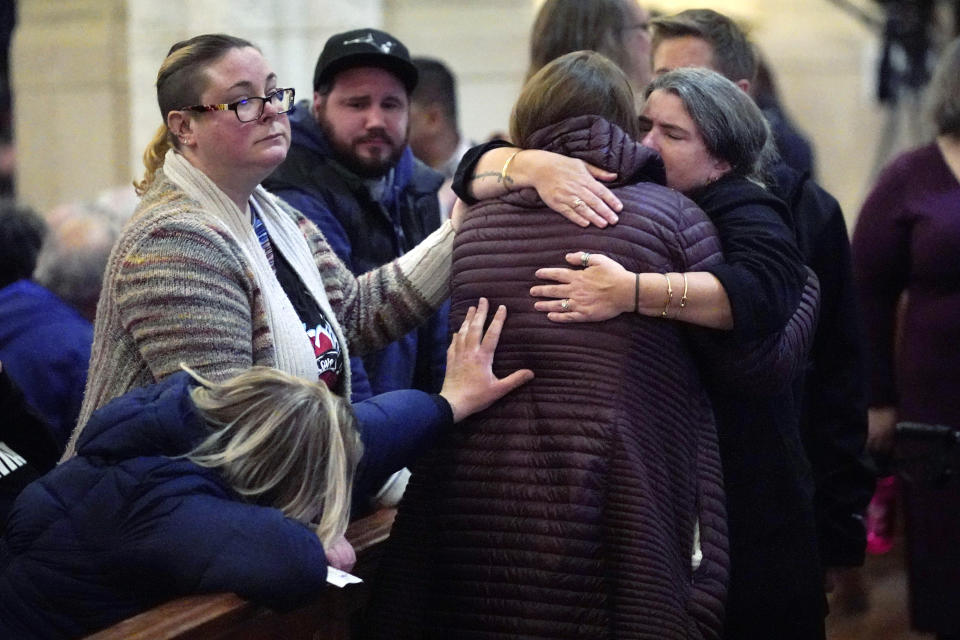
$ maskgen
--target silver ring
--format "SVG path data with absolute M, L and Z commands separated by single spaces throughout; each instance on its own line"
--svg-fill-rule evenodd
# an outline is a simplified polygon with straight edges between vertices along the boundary
M 561 302 L 560 307 L 561 312 L 569 312 L 570 301 L 567 297 L 567 299 L 563 299 Z
M 571 207 L 575 209 L 586 204 L 580 198 L 575 198 Z
M 587 268 L 589 265 L 589 261 L 591 254 L 588 252 L 583 252 L 581 256 L 581 263 L 583 268 Z

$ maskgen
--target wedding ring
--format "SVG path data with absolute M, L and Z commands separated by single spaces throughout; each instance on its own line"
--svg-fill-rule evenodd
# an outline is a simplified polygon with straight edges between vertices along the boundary
M 585 204 L 580 198 L 576 198 L 573 202 L 571 207 L 575 209 Z
M 565 312 L 564 313 L 569 311 L 569 307 L 570 301 L 569 299 L 564 299 L 561 301 L 560 308 L 561 312 Z
M 581 256 L 581 263 L 583 268 L 587 268 L 589 265 L 589 261 L 591 254 L 588 252 L 583 252 Z

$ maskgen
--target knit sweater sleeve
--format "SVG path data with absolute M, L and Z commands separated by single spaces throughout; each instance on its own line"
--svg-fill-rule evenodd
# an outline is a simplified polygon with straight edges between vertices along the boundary
M 221 381 L 238 373 L 260 360 L 255 352 L 270 348 L 255 334 L 253 317 L 258 312 L 259 298 L 235 245 L 221 232 L 194 216 L 172 216 L 146 229 L 119 258 L 124 263 L 116 272 L 112 283 L 119 320 L 156 381 L 180 370 L 180 363 L 187 364 L 200 374 Z M 268 341 L 270 336 L 258 336 Z
M 446 222 L 405 255 L 365 274 L 356 276 L 340 261 L 316 226 L 298 212 L 291 210 L 311 247 L 331 305 L 343 329 L 353 355 L 363 355 L 380 348 L 426 322 L 448 296 L 452 249 L 454 233 L 450 221 Z

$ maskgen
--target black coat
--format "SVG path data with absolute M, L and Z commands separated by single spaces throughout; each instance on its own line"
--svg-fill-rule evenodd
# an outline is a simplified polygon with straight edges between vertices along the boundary
M 873 492 L 874 475 L 863 454 L 867 430 L 866 350 L 863 341 L 864 332 L 854 290 L 850 246 L 843 214 L 837 201 L 805 174 L 800 173 L 782 163 L 773 168 L 774 192 L 788 204 L 789 216 L 787 222 L 793 231 L 805 262 L 816 274 L 820 283 L 820 316 L 804 382 L 804 394 L 801 406 L 801 430 L 807 455 L 812 465 L 816 485 L 815 502 L 820 556 L 824 566 L 854 566 L 863 563 L 865 543 L 864 512 Z
M 739 640 L 768 638 L 806 640 L 822 638 L 825 605 L 813 507 L 814 481 L 802 444 L 799 427 L 802 376 L 798 373 L 790 386 L 765 394 L 753 386 L 717 389 L 711 395 L 717 420 L 727 499 L 731 560 L 731 570 L 724 637 Z M 759 338 L 771 330 L 781 330 L 801 298 L 806 273 L 792 233 L 783 220 L 788 213 L 784 204 L 764 189 L 744 179 L 728 176 L 690 195 L 717 226 L 727 266 L 708 269 L 720 279 L 734 308 L 735 335 L 742 340 Z

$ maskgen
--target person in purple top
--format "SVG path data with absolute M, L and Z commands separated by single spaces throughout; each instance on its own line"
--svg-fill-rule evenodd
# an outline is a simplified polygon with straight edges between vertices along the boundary
M 931 143 L 898 156 L 882 172 L 862 208 L 853 237 L 853 265 L 871 349 L 869 430 L 869 447 L 880 454 L 891 451 L 897 421 L 923 422 L 960 428 L 960 267 L 957 256 L 960 251 L 960 38 L 945 50 L 931 83 L 930 106 L 936 137 Z M 954 607 L 960 595 L 960 486 L 955 479 L 934 487 L 918 478 L 904 478 L 912 623 L 918 630 L 938 632 L 940 638 L 960 638 L 960 620 Z

